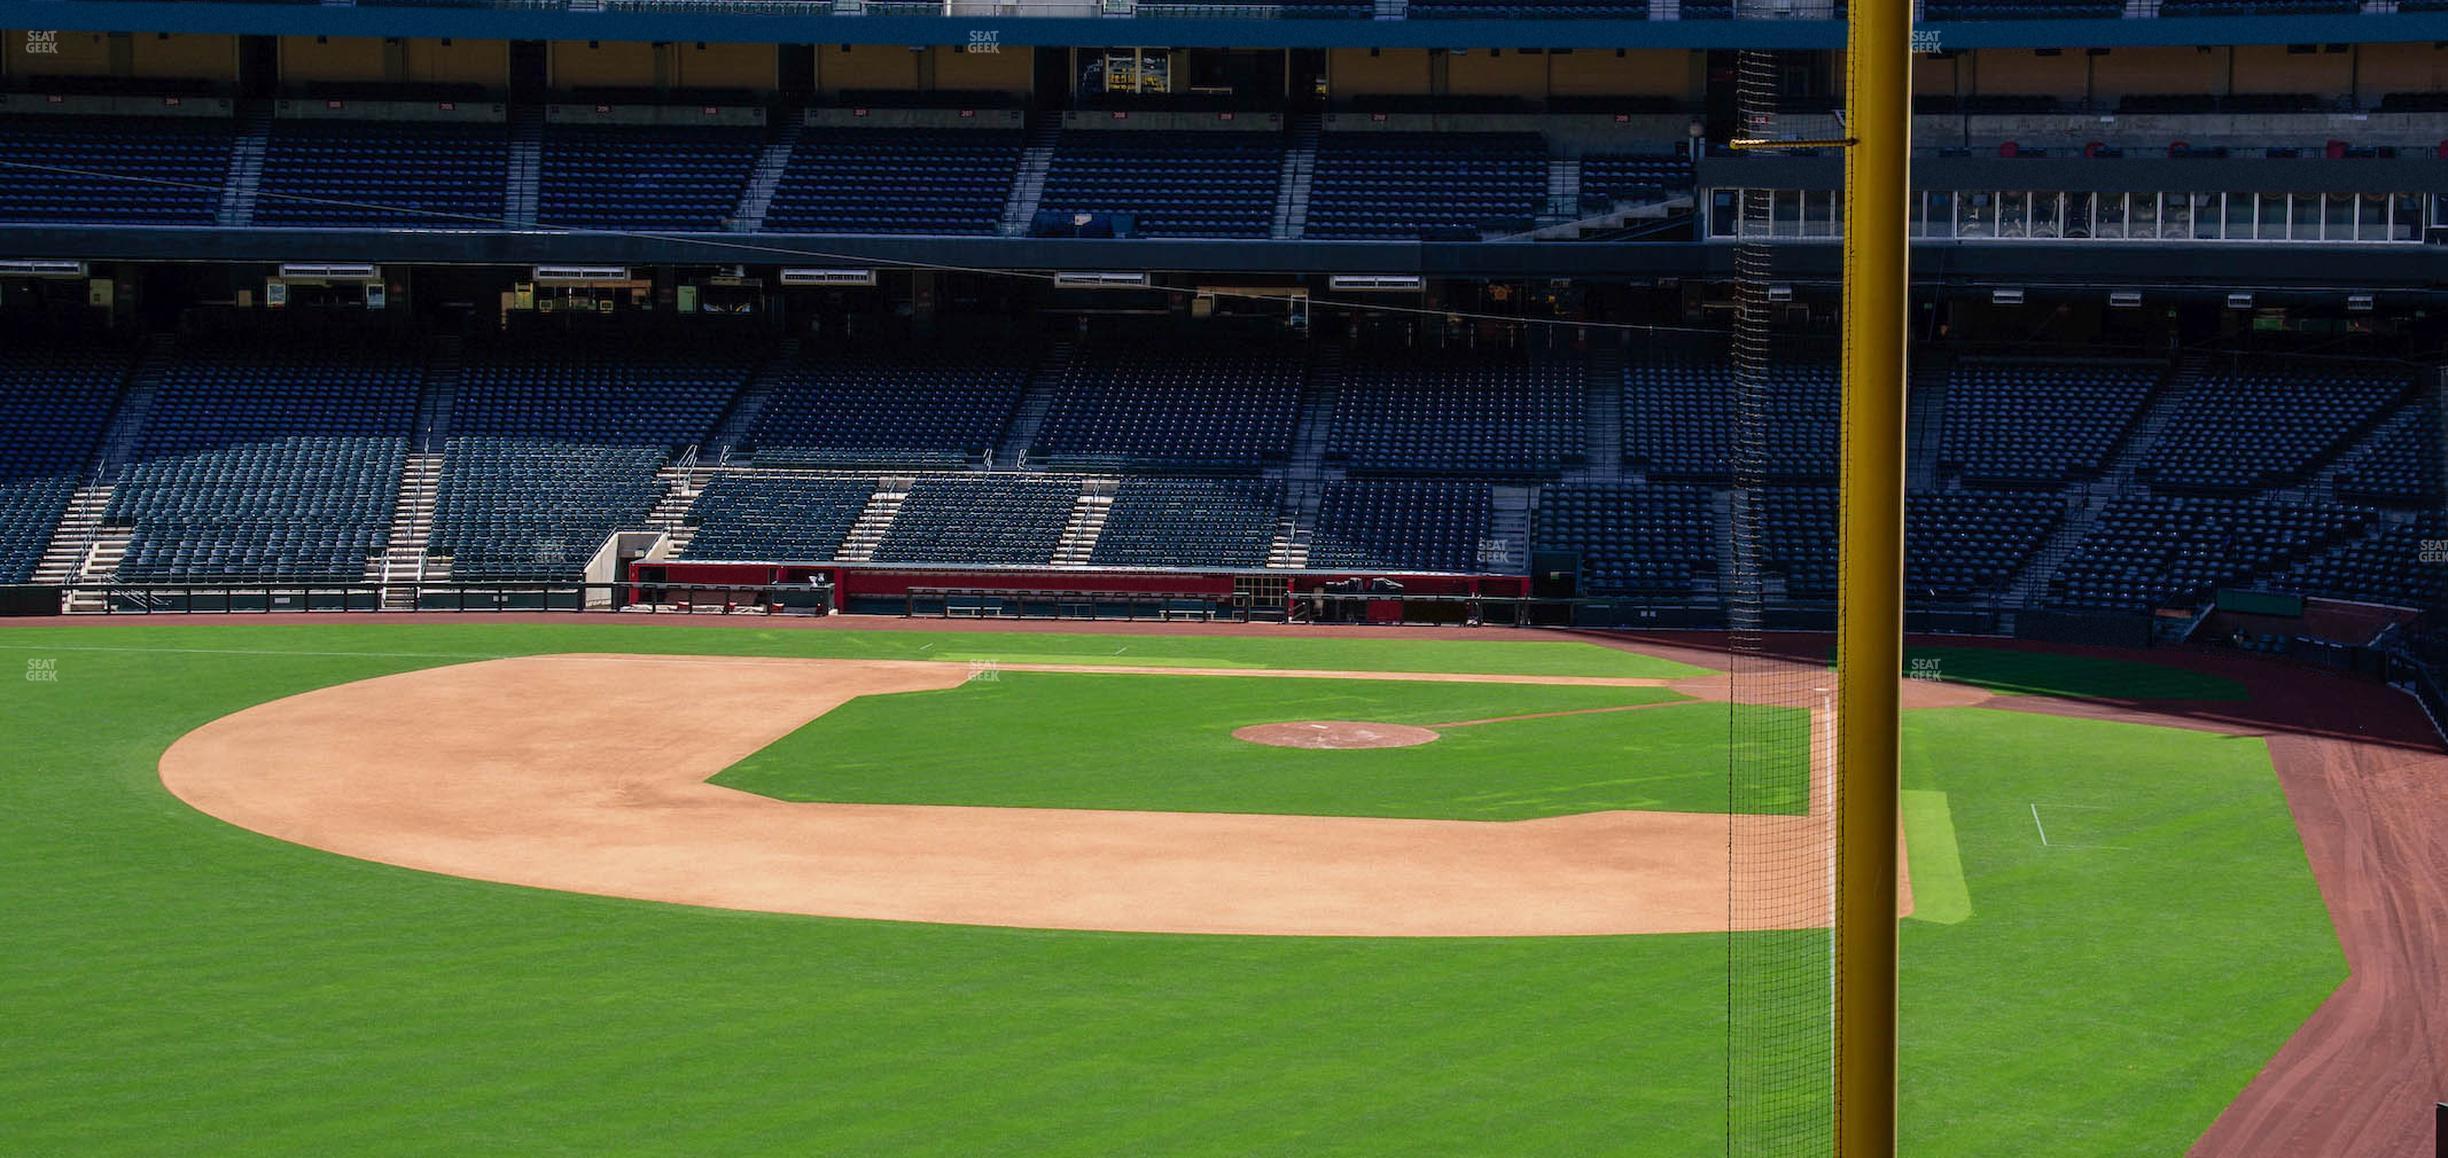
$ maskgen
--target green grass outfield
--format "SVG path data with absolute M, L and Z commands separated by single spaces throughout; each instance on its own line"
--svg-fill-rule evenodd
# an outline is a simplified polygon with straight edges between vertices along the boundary
M 1166 1153 L 1701 1153 L 1721 1150 L 1723 936 L 1465 940 L 1230 938 L 1045 932 L 796 918 L 594 898 L 440 877 L 332 856 L 251 834 L 192 812 L 161 789 L 153 765 L 169 741 L 229 711 L 297 691 L 475 656 L 575 650 L 900 655 L 942 634 L 563 626 L 224 626 L 0 630 L 0 932 L 11 948 L 0 996 L 0 1136 L 17 1153 L 1161 1152 Z M 2344 972 L 2260 742 L 1971 708 L 1907 717 L 1908 788 L 1946 795 L 1972 914 L 1957 924 L 1905 924 L 1905 1138 L 1913 1153 L 2169 1153 L 2183 1149 Z M 1097 643 L 1216 661 L 1307 667 L 1662 674 L 1654 665 L 1592 646 L 1414 640 L 1240 639 L 967 635 L 1002 658 L 1090 654 Z M 1673 707 L 1578 718 L 1632 731 Z M 56 683 L 17 678 L 27 659 L 56 660 Z M 936 734 L 959 743 L 968 724 L 940 719 Z M 2029 808 L 2037 802 L 2054 845 L 2042 847 Z
M 249 625 L 242 616 L 223 620 L 97 628 L 13 628 L 0 637 L 0 647 L 67 657 L 132 649 L 180 650 L 199 654 L 277 651 L 425 661 L 414 666 L 537 653 L 607 651 L 646 654 L 683 654 L 1140 666 L 1671 678 L 1706 674 L 1704 668 L 1586 643 L 1533 639 L 1500 642 L 1441 640 L 1428 633 L 1390 629 L 1378 638 L 1329 637 L 1173 636 L 833 629 L 808 627 L 689 627 L 650 622 L 606 622 L 472 624 L 463 622 L 356 625 Z

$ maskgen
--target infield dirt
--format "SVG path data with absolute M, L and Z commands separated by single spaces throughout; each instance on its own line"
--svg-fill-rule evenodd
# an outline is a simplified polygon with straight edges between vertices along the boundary
M 525 657 L 427 669 L 308 692 L 226 716 L 183 737 L 162 757 L 162 780 L 175 795 L 208 814 L 271 836 L 353 857 L 477 879 L 658 901 L 828 916 L 1067 929 L 1287 935 L 1416 936 L 1587 935 L 1719 931 L 1728 925 L 1728 818 L 1720 814 L 1617 811 L 1520 822 L 926 806 L 788 803 L 708 784 L 707 778 L 854 696 L 958 687 L 970 673 L 948 663 L 578 655 Z M 1828 898 L 1800 889 L 1778 906 L 1746 908 L 1743 928 L 1823 926 Z M 1814 768 L 1810 814 L 1743 820 L 1795 830 L 1765 850 L 1825 838 L 1825 768 Z M 1144 669 L 1149 678 L 1180 677 L 1179 669 Z

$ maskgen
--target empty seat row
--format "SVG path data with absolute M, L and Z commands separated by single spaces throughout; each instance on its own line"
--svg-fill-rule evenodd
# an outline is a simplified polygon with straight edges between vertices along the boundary
M 1077 351 L 1053 385 L 1051 404 L 1031 455 L 1056 465 L 1082 467 L 1093 465 L 1248 470 L 1287 456 L 1293 437 L 1306 363 L 1297 350 L 1280 344 L 1182 346 L 1116 342 Z
M 318 349 L 195 349 L 184 352 L 164 370 L 130 462 L 122 468 L 103 519 L 105 526 L 128 528 L 130 538 L 116 576 L 130 582 L 361 582 L 386 545 L 422 371 L 413 354 L 379 347 L 349 348 L 331 345 Z
M 0 340 L 0 585 L 30 580 L 87 467 L 117 398 L 128 360 L 122 351 L 58 340 Z

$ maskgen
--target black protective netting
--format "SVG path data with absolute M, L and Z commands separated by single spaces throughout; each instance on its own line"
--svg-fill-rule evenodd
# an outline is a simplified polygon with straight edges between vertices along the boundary
M 1815 438 L 1779 387 L 1790 364 L 1804 358 L 1771 291 L 1778 279 L 1771 192 L 1744 190 L 1737 232 L 1728 508 L 1731 560 L 1725 576 L 1729 624 L 1728 924 L 1726 966 L 1726 1138 L 1728 1154 L 1826 1154 L 1833 1146 L 1833 946 L 1832 672 L 1774 646 L 1766 599 L 1794 565 L 1791 529 L 1778 524 L 1780 479 L 1790 479 L 1797 434 Z M 1772 139 L 1826 135 L 1779 114 L 1780 60 L 1772 51 L 1745 51 L 1738 56 L 1736 104 L 1744 137 Z

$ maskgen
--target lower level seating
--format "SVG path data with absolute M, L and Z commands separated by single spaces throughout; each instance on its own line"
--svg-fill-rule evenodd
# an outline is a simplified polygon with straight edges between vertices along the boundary
M 297 437 L 255 442 L 193 455 L 148 458 L 129 467 L 117 484 L 105 523 L 134 527 L 116 576 L 128 582 L 361 582 L 387 543 L 391 508 L 406 452 L 405 438 Z
M 2413 409 L 2386 422 L 2371 439 L 2345 458 L 2336 482 L 2337 493 L 2348 501 L 2411 507 L 2437 506 L 2448 492 L 2440 411 L 2431 399 L 2425 398 Z
M 2065 519 L 2065 501 L 2052 494 L 1957 492 L 1917 492 L 1908 497 L 1906 533 L 1908 598 L 1956 601 L 2002 594 L 2030 562 L 2034 554 Z
M 1031 566 L 1049 563 L 1082 489 L 1077 479 L 978 474 L 974 475 L 928 475 L 917 478 L 873 556 L 875 562 Z
M 1534 543 L 1539 551 L 1578 552 L 1580 590 L 1591 595 L 1660 594 L 1686 596 L 1716 585 L 1718 562 L 1710 493 L 1705 489 L 1674 484 L 1575 484 L 1544 487 L 1540 496 Z
M 1492 493 L 1488 484 L 1456 481 L 1340 481 L 1325 483 L 1307 560 L 1312 568 L 1472 572 L 1482 570 L 1482 558 L 1491 543 Z
M 2064 501 L 2051 494 L 2019 492 L 1917 491 L 1908 495 L 1906 511 L 1906 587 L 1908 600 L 1962 603 L 2000 595 L 2012 584 L 2065 515 Z M 1763 569 L 1782 578 L 1787 597 L 1809 600 L 1832 599 L 1839 580 L 1839 508 L 1835 489 L 1820 487 L 1779 487 L 1758 492 L 1758 523 Z
M 450 558 L 453 579 L 569 579 L 577 576 L 615 530 L 644 530 L 647 516 L 664 490 L 654 473 L 667 457 L 662 448 L 627 445 L 593 445 L 533 438 L 469 436 L 447 440 L 429 551 Z
M 1016 409 L 1029 379 L 1026 367 L 1009 350 L 938 348 L 916 350 L 864 348 L 819 351 L 784 370 L 748 441 L 759 464 L 841 468 L 882 467 L 958 468 L 987 454 Z
M 733 474 L 718 476 L 697 499 L 692 516 L 696 529 L 683 554 L 686 558 L 741 561 L 816 562 L 834 559 L 845 537 L 875 492 L 876 479 L 861 477 Z
M 84 472 L 117 396 L 125 359 L 117 351 L 0 338 L 0 584 L 23 583 L 31 577 Z
M 317 345 L 189 350 L 163 372 L 131 461 L 121 470 L 103 521 L 106 526 L 130 528 L 130 540 L 117 576 L 136 582 L 359 582 L 385 545 L 416 404 L 417 363 L 397 351 L 327 338 Z
M 2272 588 L 2321 597 L 2423 608 L 2448 600 L 2448 515 L 2432 510 L 2409 520 L 2387 523 L 2294 567 L 2268 582 Z
M 2118 497 L 2103 511 L 2054 580 L 2054 600 L 2069 606 L 2136 611 L 2209 597 L 2218 586 L 2238 584 L 2285 568 L 2358 534 L 2373 518 L 2368 509 L 2305 505 L 2264 498 L 2189 497 L 2131 494 Z
M 1283 497 L 1281 484 L 1228 480 L 1125 478 L 1119 484 L 1090 560 L 1096 565 L 1124 567 L 1260 567 L 1266 563 Z

